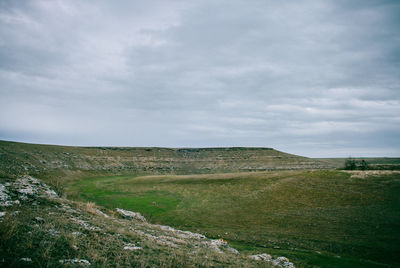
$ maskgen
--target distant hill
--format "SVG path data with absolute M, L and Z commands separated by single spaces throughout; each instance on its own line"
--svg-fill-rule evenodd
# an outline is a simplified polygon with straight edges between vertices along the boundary
M 197 174 L 231 172 L 277 170 L 312 169 L 330 168 L 332 165 L 317 160 L 281 152 L 270 148 L 253 148 L 241 147 L 219 148 L 169 148 L 147 147 L 80 147 L 32 144 L 6 141 L 0 141 L 0 176 L 13 176 L 23 174 L 36 175 L 42 177 L 52 175 L 57 176 L 74 175 L 78 173 L 113 174 Z

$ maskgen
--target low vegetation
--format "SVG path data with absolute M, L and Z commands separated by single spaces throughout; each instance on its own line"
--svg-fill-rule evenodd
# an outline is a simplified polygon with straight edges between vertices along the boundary
M 253 260 L 246 255 L 239 254 L 223 240 L 210 240 L 199 234 L 184 232 L 166 226 L 150 224 L 141 220 L 129 219 L 124 219 L 113 211 L 99 207 L 92 203 L 75 202 L 59 197 L 41 182 L 31 177 L 25 177 L 15 180 L 0 180 L 1 194 L 0 206 L 4 210 L 0 217 L 0 267 L 70 267 L 83 266 L 106 267 L 214 267 L 218 266 L 259 267 L 273 267 L 269 262 Z
M 352 173 L 337 171 L 272 171 L 268 172 L 201 175 L 90 178 L 73 182 L 66 189 L 67 196 L 72 199 L 92 201 L 109 208 L 120 207 L 140 212 L 153 222 L 166 224 L 179 228 L 203 233 L 210 237 L 226 239 L 238 248 L 253 253 L 263 251 L 285 254 L 300 265 L 346 266 L 374 266 L 400 264 L 397 252 L 400 248 L 400 195 L 400 173 L 385 173 L 379 172 L 363 176 L 361 171 Z
M 0 141 L 0 266 L 22 267 L 107 266 L 132 267 L 271 267 L 275 264 L 282 267 L 292 267 L 289 261 L 279 256 L 286 256 L 298 267 L 400 267 L 400 184 L 400 158 L 354 158 L 355 169 L 343 170 L 346 159 L 311 159 L 283 153 L 269 148 L 215 148 L 199 149 L 135 148 L 93 148 L 39 145 Z M 145 219 L 139 214 L 126 212 L 135 219 L 123 219 L 115 208 L 141 213 Z M 357 170 L 361 163 L 366 166 L 365 170 Z
M 120 147 L 82 147 L 60 146 L 28 144 L 4 141 L 0 141 L 0 176 L 13 176 L 29 174 L 39 177 L 47 181 L 54 179 L 54 186 L 67 180 L 90 175 L 143 175 L 166 174 L 201 174 L 271 170 L 306 169 L 318 169 L 332 167 L 332 165 L 308 158 L 285 153 L 269 148 L 244 148 L 240 147 L 226 148 L 159 148 L 151 147 L 147 148 L 141 147 L 126 148 Z

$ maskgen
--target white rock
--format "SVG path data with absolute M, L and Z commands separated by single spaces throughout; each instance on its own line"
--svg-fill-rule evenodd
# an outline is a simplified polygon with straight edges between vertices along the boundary
M 249 256 L 249 258 L 256 260 L 270 261 L 272 258 L 272 256 L 266 253 L 262 253 L 264 254 L 258 254 Z
M 291 262 L 290 262 L 288 258 L 284 257 L 276 257 L 278 258 L 274 259 L 271 261 L 274 265 L 286 268 L 295 268 L 294 264 Z
M 174 243 L 170 241 L 158 239 L 157 241 L 156 239 L 156 242 L 158 245 L 167 246 L 171 248 L 176 248 L 179 246 Z
M 5 216 L 7 212 L 0 212 L 0 218 Z
M 36 196 L 40 194 L 41 197 L 54 198 L 58 198 L 58 196 L 55 191 L 52 190 L 49 186 L 44 183 L 41 183 L 39 180 L 29 176 L 25 176 L 27 177 L 18 178 L 13 184 L 16 189 L 16 191 L 22 194 L 21 199 L 26 200 L 28 195 L 29 196 Z
M 223 253 L 222 249 L 227 251 L 235 254 L 239 254 L 239 252 L 235 249 L 229 246 L 227 242 L 228 241 L 226 241 L 222 239 L 218 239 L 214 240 L 210 240 L 209 242 L 206 242 L 206 243 L 209 247 L 213 249 L 218 253 Z
M 94 226 L 90 224 L 86 221 L 80 219 L 74 218 L 71 219 L 83 227 L 84 229 L 94 231 L 101 231 L 101 228 L 100 228 L 96 226 Z
M 134 219 L 139 220 L 145 222 L 146 222 L 146 220 L 144 216 L 143 216 L 139 213 L 117 208 L 116 211 L 121 215 L 126 218 L 130 219 Z
M 234 254 L 239 254 L 239 251 L 234 248 L 233 248 L 229 246 L 228 247 L 227 245 L 226 250 Z
M 140 250 L 143 248 L 139 246 L 137 246 L 134 244 L 128 244 L 122 249 L 127 250 L 131 250 L 131 251 L 136 250 Z
M 100 210 L 98 209 L 96 209 L 96 214 L 97 214 L 106 218 L 109 218 L 109 216 Z
M 163 225 L 159 225 L 155 224 L 151 226 L 161 229 L 161 230 L 171 232 L 175 235 L 181 238 L 190 239 L 203 239 L 207 238 L 205 236 L 201 234 L 195 233 L 188 231 L 184 231 L 175 229 L 169 226 Z
M 10 206 L 10 200 L 12 203 L 10 196 L 9 197 L 9 192 L 4 184 L 0 184 L 0 206 Z
M 60 232 L 54 229 L 49 229 L 48 232 L 50 235 L 55 236 L 59 236 Z
M 25 195 L 35 195 L 38 193 L 37 186 L 39 183 L 37 180 L 31 177 L 25 177 L 17 179 L 14 185 L 17 189 L 17 193 L 18 192 Z
M 59 197 L 57 193 L 53 190 L 52 191 L 49 187 L 48 189 L 45 189 L 44 192 L 45 195 L 50 198 L 57 198 Z M 48 187 L 47 184 L 46 186 Z
M 62 264 L 74 264 L 82 266 L 89 266 L 91 265 L 89 261 L 83 259 L 79 259 L 75 258 L 76 259 L 68 259 L 60 260 L 58 261 Z
M 276 266 L 286 268 L 295 268 L 294 264 L 291 262 L 290 262 L 288 258 L 284 257 L 282 257 L 272 258 L 272 256 L 266 253 L 262 253 L 264 254 L 258 254 L 249 256 L 249 258 L 256 260 L 269 262 Z
M 40 222 L 44 222 L 45 220 L 43 218 L 39 217 L 35 217 L 35 221 Z
M 82 232 L 76 231 L 71 233 L 73 234 L 71 235 L 78 236 L 82 235 Z
M 20 261 L 28 262 L 32 262 L 31 258 L 21 258 Z

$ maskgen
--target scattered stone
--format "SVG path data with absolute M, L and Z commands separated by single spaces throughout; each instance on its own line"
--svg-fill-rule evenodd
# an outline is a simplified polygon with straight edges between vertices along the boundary
M 207 246 L 213 249 L 218 253 L 223 253 L 222 249 L 227 251 L 235 254 L 239 254 L 239 253 L 236 249 L 232 248 L 228 245 L 228 242 L 220 238 L 221 239 L 211 240 L 206 242 Z
M 171 248 L 176 248 L 179 246 L 174 243 L 170 241 L 162 240 L 156 240 L 156 242 L 158 245 L 167 246 Z
M 160 239 L 172 241 L 174 243 L 184 245 L 189 244 L 186 241 L 178 238 L 167 236 L 159 236 Z
M 135 229 L 135 233 L 136 233 L 141 236 L 146 237 L 148 239 L 158 241 L 159 239 L 159 238 L 148 233 L 142 232 L 144 231 L 136 230 Z M 120 234 L 117 234 L 117 236 L 120 236 Z
M 9 192 L 4 184 L 0 184 L 0 206 L 11 206 L 12 204 L 11 197 L 9 196 Z
M 274 259 L 271 261 L 274 265 L 286 268 L 295 268 L 294 264 L 291 262 L 290 262 L 288 258 L 284 257 L 276 257 L 278 258 Z
M 82 232 L 76 231 L 71 233 L 73 234 L 71 235 L 78 236 L 82 235 Z
M 101 231 L 101 228 L 97 227 L 98 226 L 93 226 L 86 221 L 80 219 L 74 218 L 71 219 L 80 225 L 85 229 L 91 231 Z
M 40 184 L 39 183 L 37 180 L 31 177 L 22 177 L 24 178 L 19 178 L 15 183 L 14 185 L 17 186 L 17 192 L 18 192 L 27 196 L 32 196 L 37 195 L 38 191 L 36 185 Z
M 140 250 L 143 248 L 139 246 L 137 246 L 134 244 L 130 244 L 132 243 L 128 244 L 122 249 L 127 250 L 132 250 L 130 251 L 136 250 Z
M 224 254 L 240 254 L 237 250 L 230 247 L 226 241 L 222 239 L 208 240 L 205 235 L 188 231 L 178 230 L 169 226 L 148 224 L 144 216 L 139 213 L 117 208 L 116 211 L 124 218 L 137 220 L 143 222 L 144 224 L 137 222 L 127 222 L 121 219 L 111 218 L 116 223 L 122 224 L 131 231 L 143 237 L 147 241 L 170 248 L 182 245 L 188 245 L 197 252 L 200 248 L 213 250 L 216 252 Z M 50 198 L 58 198 L 57 213 L 53 212 L 48 212 L 49 214 L 61 214 L 70 217 L 71 221 L 75 222 L 76 230 L 94 230 L 104 232 L 99 227 L 92 225 L 91 217 L 85 217 L 83 213 L 87 211 L 70 208 L 74 203 L 59 197 L 50 187 L 36 179 L 29 176 L 25 176 L 16 180 L 15 182 L 6 187 L 5 184 L 0 184 L 0 208 L 4 204 L 11 205 L 20 203 L 20 201 L 11 199 L 29 200 L 30 205 L 37 203 L 39 206 L 42 200 L 37 197 Z M 272 258 L 268 253 L 249 256 L 249 258 L 260 261 L 264 261 L 277 266 L 285 268 L 294 268 L 294 265 L 285 257 Z M 75 258 L 59 260 L 59 263 L 68 266 L 88 266 L 92 264 L 88 260 Z M 133 243 L 128 243 L 123 246 L 123 250 L 132 251 L 137 251 L 144 250 L 142 247 Z M 39 217 L 34 217 L 33 224 L 35 227 L 40 228 L 40 224 L 50 220 Z M 99 215 L 105 218 L 111 217 L 94 206 L 90 213 Z M 61 233 L 53 228 L 46 231 L 50 235 L 58 237 Z M 71 233 L 74 236 L 86 236 L 82 232 L 76 231 Z M 5 216 L 7 212 L 0 212 L 0 221 Z M 21 261 L 31 262 L 31 258 L 20 258 Z M 75 245 L 71 246 L 77 253 L 80 249 Z M 122 236 L 118 233 L 111 235 Z
M 61 207 L 60 209 L 68 213 L 75 214 L 73 213 L 78 214 L 79 214 L 78 210 L 72 209 L 70 205 L 63 203 L 62 202 Z
M 227 242 L 221 239 L 216 239 L 218 240 L 211 240 L 209 243 L 210 248 L 214 249 L 215 251 L 219 253 L 223 253 L 221 249 L 220 250 L 220 246 L 226 245 L 224 244 Z
M 226 246 L 226 250 L 234 254 L 239 254 L 239 251 L 234 248 L 230 247 L 231 246 Z
M 290 262 L 288 258 L 284 257 L 282 257 L 272 258 L 272 256 L 266 253 L 262 253 L 264 254 L 258 254 L 249 256 L 249 258 L 259 261 L 264 261 L 269 262 L 276 266 L 286 268 L 295 268 L 294 264 L 291 262 Z
M 144 216 L 143 216 L 139 213 L 117 208 L 116 211 L 125 218 L 130 219 L 135 219 L 140 221 L 147 222 Z
M 95 210 L 96 214 L 97 214 L 106 218 L 109 218 L 109 216 L 100 210 L 98 209 Z
M 39 217 L 35 217 L 35 221 L 40 222 L 38 223 L 43 223 L 45 220 L 43 218 Z
M 56 229 L 49 229 L 48 232 L 50 235 L 55 236 L 59 236 L 60 232 L 55 230 Z
M 0 212 L 0 221 L 1 223 L 2 219 L 6 214 L 6 212 Z
M 91 265 L 89 261 L 83 259 L 79 259 L 75 258 L 76 259 L 68 259 L 60 260 L 58 261 L 62 264 L 74 264 L 82 266 L 89 266 Z
M 168 231 L 171 232 L 181 238 L 190 239 L 203 239 L 207 238 L 205 236 L 201 234 L 195 233 L 188 231 L 184 231 L 175 229 L 169 226 L 161 225 L 151 225 L 164 231 Z
M 20 193 L 19 198 L 23 200 L 27 200 L 28 198 L 37 197 L 54 198 L 58 198 L 58 196 L 49 186 L 30 176 L 25 176 L 27 177 L 18 178 L 13 184 L 13 185 L 18 193 Z
M 45 189 L 44 194 L 48 196 L 50 198 L 57 198 L 59 197 L 57 193 L 56 192 L 52 190 L 46 185 L 48 188 L 49 189 Z
M 272 256 L 266 253 L 262 253 L 264 254 L 258 254 L 249 256 L 249 258 L 256 260 L 270 261 L 272 258 Z

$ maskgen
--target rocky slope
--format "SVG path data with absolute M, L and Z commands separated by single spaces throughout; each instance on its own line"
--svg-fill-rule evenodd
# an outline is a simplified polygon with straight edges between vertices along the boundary
M 76 147 L 29 144 L 4 141 L 0 141 L 0 175 L 9 176 L 29 174 L 42 177 L 56 176 L 63 177 L 83 172 L 91 173 L 114 174 L 193 174 L 210 173 L 293 169 L 310 169 L 327 168 L 331 166 L 315 160 L 281 152 L 269 148 L 243 148 L 239 147 L 229 148 L 138 148 L 108 147 Z
M 102 267 L 106 266 L 121 267 L 229 267 L 285 267 L 290 268 L 295 266 L 287 258 L 277 256 L 273 257 L 265 253 L 249 256 L 243 255 L 222 239 L 209 239 L 203 235 L 186 231 L 177 230 L 168 226 L 149 224 L 144 217 L 138 213 L 124 210 L 110 211 L 98 207 L 92 203 L 84 203 L 74 202 L 60 197 L 47 185 L 41 181 L 30 176 L 22 176 L 15 179 L 5 178 L 0 178 L 0 266 L 7 267 L 48 267 L 87 266 Z

